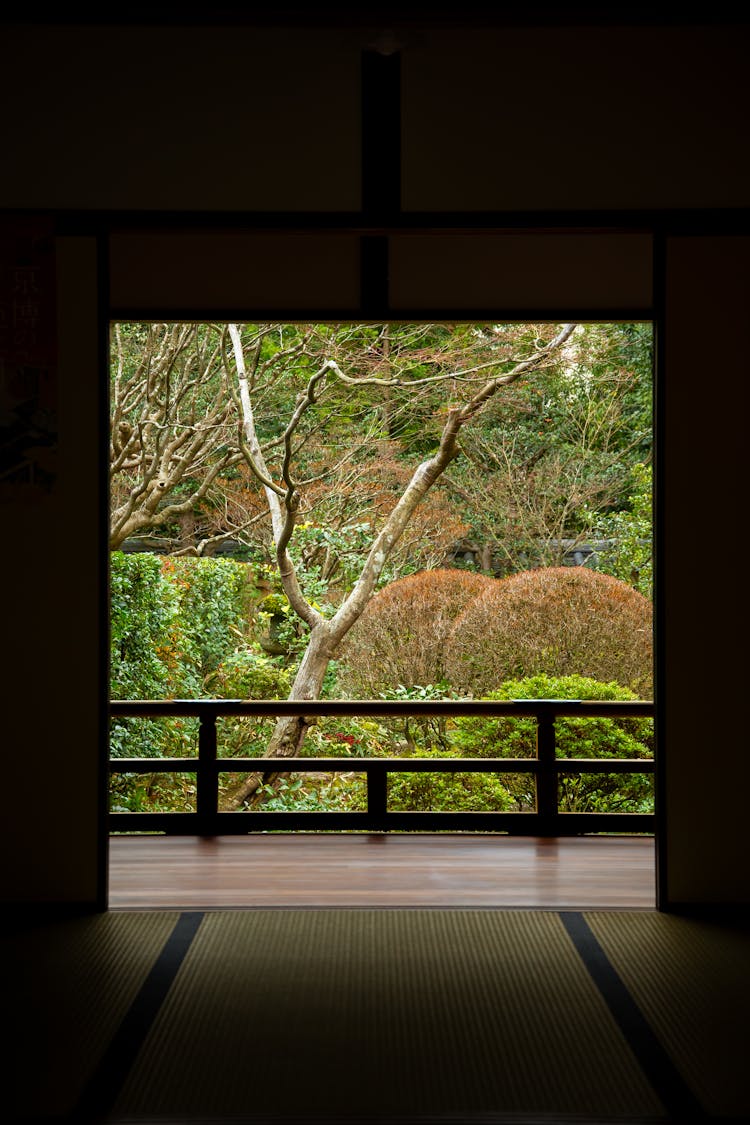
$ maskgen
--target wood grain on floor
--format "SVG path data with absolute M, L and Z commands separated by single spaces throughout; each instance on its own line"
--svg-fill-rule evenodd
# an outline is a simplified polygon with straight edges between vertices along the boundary
M 510 907 L 543 909 L 653 909 L 655 905 L 655 849 L 652 837 L 588 837 L 544 838 L 462 834 L 269 834 L 224 837 L 116 836 L 110 837 L 109 901 L 110 909 L 209 909 L 267 907 Z

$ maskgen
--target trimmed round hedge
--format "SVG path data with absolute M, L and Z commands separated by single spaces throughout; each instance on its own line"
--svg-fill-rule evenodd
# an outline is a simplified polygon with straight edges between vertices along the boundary
M 453 688 L 481 697 L 496 689 L 503 681 L 536 675 L 563 676 L 578 675 L 602 682 L 615 682 L 630 688 L 642 698 L 650 698 L 653 688 L 652 606 L 648 600 L 622 580 L 582 567 L 555 567 L 530 570 L 494 582 L 470 602 L 456 618 L 445 643 L 445 672 Z
M 338 688 L 342 697 L 359 698 L 376 697 L 401 685 L 407 689 L 419 685 L 437 684 L 445 678 L 444 653 L 446 640 L 455 619 L 473 599 L 496 584 L 495 580 L 487 576 L 456 569 L 441 568 L 421 571 L 398 580 L 381 589 L 369 603 L 362 616 L 342 642 L 339 652 Z

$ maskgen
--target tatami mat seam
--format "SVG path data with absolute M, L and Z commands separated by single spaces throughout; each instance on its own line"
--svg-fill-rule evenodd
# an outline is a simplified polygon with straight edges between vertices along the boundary
M 623 1033 L 641 1068 L 664 1105 L 670 1117 L 680 1121 L 705 1121 L 710 1118 L 698 1099 L 682 1077 L 670 1056 L 639 1007 L 582 914 L 576 911 L 560 914 L 562 922 L 582 960 L 604 999 L 613 1017 Z
M 131 1069 L 138 1053 L 183 962 L 203 918 L 203 911 L 180 914 L 155 963 L 109 1044 L 94 1073 L 86 1085 L 70 1117 L 71 1122 L 90 1122 L 102 1119 L 114 1103 Z

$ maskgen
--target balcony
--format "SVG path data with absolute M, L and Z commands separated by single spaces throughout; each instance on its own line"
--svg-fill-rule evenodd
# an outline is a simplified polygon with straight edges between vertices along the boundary
M 239 907 L 272 905 L 596 907 L 654 907 L 654 813 L 561 812 L 558 795 L 560 778 L 590 774 L 654 774 L 654 759 L 561 757 L 558 753 L 555 722 L 562 717 L 653 718 L 653 702 L 557 700 L 389 702 L 378 701 L 181 700 L 177 701 L 113 701 L 112 717 L 197 717 L 199 725 L 197 756 L 178 758 L 112 758 L 111 774 L 183 773 L 195 778 L 194 812 L 111 812 L 109 819 L 111 833 L 110 906 Z M 436 716 L 532 717 L 537 725 L 535 758 L 302 757 L 293 759 L 224 757 L 218 753 L 217 722 L 223 716 L 280 715 L 432 718 Z M 219 779 L 230 771 L 278 775 L 282 767 L 298 773 L 358 773 L 366 778 L 366 809 L 357 812 L 225 811 L 219 808 Z M 388 777 L 405 772 L 463 772 L 534 776 L 535 808 L 516 812 L 403 812 L 388 808 Z

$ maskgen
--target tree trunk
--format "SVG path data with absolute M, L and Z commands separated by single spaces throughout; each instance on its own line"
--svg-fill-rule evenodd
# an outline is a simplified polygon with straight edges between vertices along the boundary
M 325 621 L 313 628 L 306 651 L 288 696 L 288 700 L 317 700 L 333 653 L 334 639 L 329 623 Z M 298 755 L 307 731 L 316 720 L 309 716 L 287 716 L 279 715 L 265 757 L 291 758 Z M 231 808 L 238 809 L 254 795 L 260 786 L 278 775 L 255 773 L 248 776 L 231 798 Z
M 287 549 L 295 527 L 300 498 L 290 470 L 293 436 L 305 410 L 316 402 L 331 372 L 346 383 L 367 383 L 347 376 L 334 360 L 329 360 L 310 379 L 306 393 L 298 397 L 295 412 L 284 433 L 283 486 L 272 479 L 257 436 L 248 377 L 238 326 L 231 324 L 227 326 L 235 353 L 245 442 L 243 453 L 252 472 L 263 487 L 271 515 L 278 566 L 284 592 L 293 610 L 311 629 L 309 643 L 287 700 L 318 700 L 323 680 L 336 646 L 361 616 L 375 590 L 387 560 L 415 510 L 434 483 L 460 453 L 458 438 L 462 427 L 473 419 L 497 392 L 540 364 L 569 338 L 575 326 L 569 323 L 552 341 L 502 375 L 490 379 L 466 404 L 449 408 L 437 451 L 415 469 L 410 481 L 373 542 L 356 584 L 329 621 L 304 597 L 292 559 Z M 281 716 L 277 721 L 265 756 L 284 759 L 297 756 L 313 718 Z M 240 808 L 271 775 L 252 774 L 231 797 L 231 807 Z M 389 360 L 390 342 L 387 331 L 384 337 L 384 359 Z

